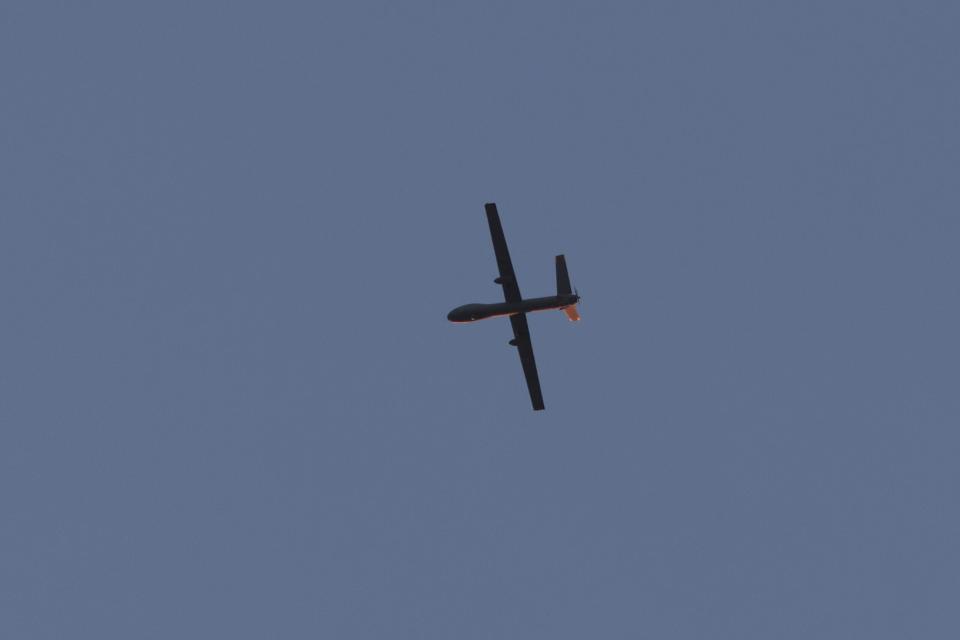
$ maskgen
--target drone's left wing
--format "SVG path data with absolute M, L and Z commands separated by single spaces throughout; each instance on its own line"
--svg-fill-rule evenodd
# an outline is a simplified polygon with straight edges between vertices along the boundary
M 485 208 L 499 271 L 497 282 L 502 285 L 506 302 L 517 302 L 521 300 L 521 295 L 516 279 L 496 205 L 492 203 L 486 203 Z

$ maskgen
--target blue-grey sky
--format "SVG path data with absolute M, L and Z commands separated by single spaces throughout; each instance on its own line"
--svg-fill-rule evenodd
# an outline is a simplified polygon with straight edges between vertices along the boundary
M 960 514 L 958 510 L 960 153 L 960 6 L 948 1 L 676 2 L 8 2 L 0 12 L 0 636 L 20 640 L 78 638 L 545 638 L 729 638 L 746 639 L 955 638 L 960 636 Z M 548 410 L 532 413 L 506 320 L 452 326 L 444 314 L 459 303 L 497 301 L 496 269 L 482 204 L 497 201 L 523 293 L 536 296 L 553 291 L 553 255 L 564 252 L 584 302 L 579 325 L 552 311 L 529 319 Z

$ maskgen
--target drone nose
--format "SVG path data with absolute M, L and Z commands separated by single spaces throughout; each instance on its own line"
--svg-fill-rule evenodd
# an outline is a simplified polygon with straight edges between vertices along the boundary
M 457 307 L 449 312 L 447 315 L 447 319 L 452 322 L 463 322 L 467 320 L 467 315 L 464 311 L 462 307 Z

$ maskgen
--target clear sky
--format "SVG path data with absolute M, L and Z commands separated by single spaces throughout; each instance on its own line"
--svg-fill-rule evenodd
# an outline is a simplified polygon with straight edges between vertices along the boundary
M 959 300 L 960 4 L 950 1 L 351 2 L 6 2 L 0 9 L 0 636 L 12 639 L 327 638 L 331 639 L 650 638 L 822 639 L 960 638 Z M 501 297 L 482 204 L 497 201 L 521 288 L 530 297 L 553 292 L 553 255 L 564 252 L 583 299 L 581 324 L 553 311 L 529 317 L 547 410 L 532 412 L 506 319 L 452 326 L 444 317 L 453 306 Z

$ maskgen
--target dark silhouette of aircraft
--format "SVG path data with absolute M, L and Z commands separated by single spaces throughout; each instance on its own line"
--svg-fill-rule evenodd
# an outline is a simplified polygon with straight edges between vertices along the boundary
M 493 281 L 503 287 L 505 302 L 490 304 L 473 303 L 459 306 L 448 313 L 448 320 L 459 323 L 471 322 L 494 317 L 509 316 L 515 338 L 509 341 L 510 345 L 517 347 L 534 411 L 545 409 L 526 317 L 527 312 L 556 309 L 563 310 L 571 321 L 578 321 L 580 317 L 576 305 L 580 298 L 576 292 L 572 292 L 564 255 L 556 255 L 556 272 L 557 294 L 553 296 L 523 299 L 517 283 L 497 209 L 495 203 L 486 203 L 485 208 L 500 276 Z

